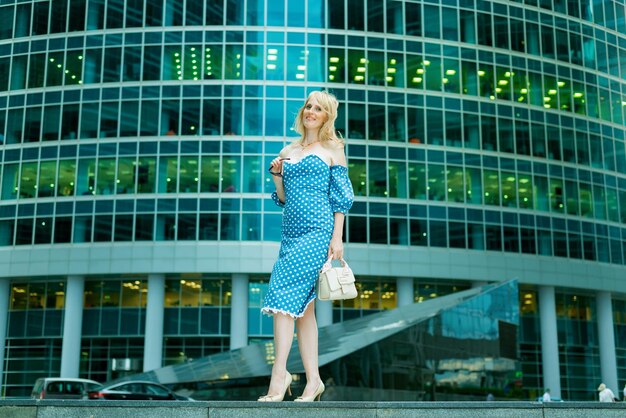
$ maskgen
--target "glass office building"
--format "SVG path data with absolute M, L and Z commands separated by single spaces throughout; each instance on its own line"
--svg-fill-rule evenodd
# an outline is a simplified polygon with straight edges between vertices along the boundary
M 479 286 L 419 303 L 415 303 L 332 324 L 319 329 L 319 356 L 320 374 L 325 380 L 324 400 L 355 401 L 417 401 L 484 400 L 489 393 L 499 397 L 519 398 L 523 396 L 520 363 L 518 359 L 519 296 L 518 283 L 514 280 Z M 275 349 L 273 340 L 250 344 L 240 349 L 203 357 L 192 362 L 175 364 L 151 371 L 124 377 L 116 381 L 138 380 L 159 382 L 198 400 L 255 400 L 266 390 L 268 377 L 271 373 Z M 297 348 L 298 342 L 294 340 L 286 367 L 293 376 L 292 393 L 301 393 L 306 383 L 303 363 Z
M 516 277 L 520 282 L 520 323 L 518 345 L 524 396 L 531 399 L 547 387 L 568 400 L 591 400 L 601 380 L 616 392 L 626 381 L 626 7 L 624 0 L 447 0 L 426 2 L 407 0 L 247 0 L 70 0 L 28 1 L 0 0 L 0 383 L 5 396 L 27 395 L 37 377 L 63 374 L 105 380 L 213 354 L 272 337 L 271 321 L 258 311 L 278 248 L 281 212 L 268 198 L 273 186 L 267 172 L 268 163 L 295 135 L 290 126 L 308 91 L 324 88 L 334 93 L 341 103 L 337 127 L 346 139 L 349 171 L 357 199 L 346 220 L 346 254 L 359 279 L 361 297 L 353 301 L 316 307 L 321 326 L 436 297 L 481 284 Z

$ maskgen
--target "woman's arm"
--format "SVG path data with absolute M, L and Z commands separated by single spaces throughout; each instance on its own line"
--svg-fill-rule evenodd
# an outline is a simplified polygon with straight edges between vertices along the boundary
M 345 217 L 345 214 L 341 212 L 334 212 L 334 226 L 331 241 L 329 247 L 328 256 L 333 255 L 333 259 L 341 259 L 343 256 L 343 229 Z M 331 153 L 332 165 L 338 165 L 347 166 L 346 155 L 345 157 L 344 146 L 332 149 Z
M 285 204 L 285 194 L 283 180 L 282 176 L 272 175 L 272 179 L 274 183 L 277 196 L 281 203 Z M 282 160 L 279 164 L 271 165 L 271 171 L 277 173 L 282 173 Z
M 272 179 L 274 183 L 276 191 L 277 196 L 281 203 L 285 204 L 285 194 L 283 180 L 282 176 L 283 170 L 283 162 L 287 157 L 287 151 L 289 146 L 285 146 L 280 152 L 278 157 L 271 161 L 270 166 L 270 172 L 274 173 L 278 173 L 281 175 L 272 174 Z
M 343 256 L 343 228 L 345 216 L 342 212 L 334 212 L 334 227 L 332 237 L 330 243 L 328 252 L 328 256 L 333 256 L 333 259 L 341 259 Z

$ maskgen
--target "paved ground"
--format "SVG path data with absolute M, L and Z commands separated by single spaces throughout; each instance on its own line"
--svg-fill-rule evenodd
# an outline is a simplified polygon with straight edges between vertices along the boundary
M 269 403 L 245 402 L 203 402 L 75 401 L 0 400 L 0 418 L 146 418 L 236 418 L 243 417 L 266 418 L 303 418 L 307 417 L 370 418 L 501 418 L 626 418 L 626 403 L 602 404 L 595 402 L 570 402 L 546 404 L 531 402 L 322 402 L 299 404 L 293 402 Z

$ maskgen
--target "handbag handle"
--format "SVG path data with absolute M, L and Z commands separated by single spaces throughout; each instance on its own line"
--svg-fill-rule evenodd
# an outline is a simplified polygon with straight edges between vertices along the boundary
M 332 267 L 332 253 L 328 258 L 327 260 L 322 267 L 321 272 L 324 272 L 328 270 Z M 344 259 L 343 257 L 339 259 L 340 262 L 342 267 L 350 269 L 349 265 L 348 264 Z

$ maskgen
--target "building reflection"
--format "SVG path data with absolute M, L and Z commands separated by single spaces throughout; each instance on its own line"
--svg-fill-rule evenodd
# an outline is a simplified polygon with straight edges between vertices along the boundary
M 323 367 L 322 376 L 329 375 L 330 390 L 326 394 L 326 400 L 377 400 L 394 401 L 427 400 L 484 400 L 488 393 L 505 398 L 521 398 L 521 372 L 517 349 L 517 332 L 519 324 L 517 286 L 514 281 L 494 287 L 489 287 L 479 294 L 441 311 L 429 318 L 423 318 L 419 323 L 341 358 Z
M 519 320 L 518 286 L 516 280 L 473 288 L 420 303 L 414 304 L 319 328 L 319 355 L 320 373 L 326 384 L 325 400 L 429 401 L 434 400 L 484 400 L 489 392 L 500 398 L 518 399 L 522 397 L 521 378 L 517 339 Z M 199 400 L 254 400 L 265 390 L 273 361 L 273 344 L 268 341 L 133 376 L 127 376 L 122 379 L 144 379 L 158 381 Z M 293 392 L 297 394 L 304 389 L 305 375 L 295 341 L 286 367 L 294 375 Z

